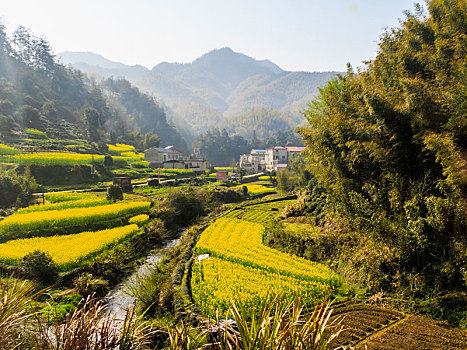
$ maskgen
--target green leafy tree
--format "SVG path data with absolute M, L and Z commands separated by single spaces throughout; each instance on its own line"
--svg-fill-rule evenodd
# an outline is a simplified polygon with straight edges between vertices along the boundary
M 31 175 L 30 171 L 27 167 L 23 175 L 19 175 L 12 170 L 2 171 L 0 173 L 0 208 L 6 209 L 15 206 L 20 207 L 29 205 L 32 201 L 34 192 L 36 191 L 37 187 L 36 181 Z
M 103 163 L 105 167 L 111 168 L 113 165 L 113 160 L 112 156 L 108 155 L 107 154 L 104 158 L 104 159 Z
M 11 116 L 7 116 L 0 114 L 0 134 L 5 137 L 11 135 L 14 127 L 15 126 L 15 122 L 13 118 Z
M 467 21 L 467 2 L 458 0 L 449 1 L 433 0 L 428 2 L 428 15 L 417 5 L 414 13 L 407 13 L 400 27 L 386 32 L 382 37 L 377 57 L 367 65 L 365 70 L 357 74 L 349 67 L 347 75 L 339 77 L 320 90 L 319 99 L 313 102 L 306 113 L 308 126 L 299 129 L 307 147 L 308 168 L 328 193 L 338 211 L 347 218 L 352 228 L 368 237 L 399 260 L 392 262 L 394 275 L 405 276 L 415 273 L 422 279 L 422 284 L 436 288 L 465 285 L 461 276 L 467 262 L 466 207 L 466 193 L 467 177 L 463 154 L 467 137 L 465 108 L 466 90 L 465 72 L 467 52 L 465 25 Z
M 100 138 L 99 130 L 101 125 L 100 122 L 100 116 L 98 111 L 94 108 L 86 108 L 83 113 L 84 115 L 85 120 L 87 123 L 88 130 L 87 128 L 89 140 L 95 142 L 99 141 L 101 137 Z
M 19 108 L 16 114 L 19 121 L 23 126 L 27 128 L 31 128 L 40 130 L 44 130 L 44 126 L 39 110 L 29 105 L 24 105 Z
M 24 256 L 20 262 L 20 266 L 26 274 L 30 279 L 38 280 L 45 283 L 54 283 L 58 276 L 57 268 L 50 255 L 46 253 L 37 250 Z
M 250 146 L 247 140 L 238 135 L 230 137 L 228 133 L 224 128 L 221 132 L 219 129 L 213 129 L 201 135 L 196 139 L 193 145 L 194 148 L 197 153 L 205 155 L 211 163 L 217 166 L 224 166 L 229 165 L 232 161 L 236 162 L 240 155 L 250 151 Z

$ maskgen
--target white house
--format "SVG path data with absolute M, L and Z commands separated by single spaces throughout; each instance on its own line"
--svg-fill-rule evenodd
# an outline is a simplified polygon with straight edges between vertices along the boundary
M 285 167 L 288 162 L 288 152 L 286 148 L 281 146 L 276 146 L 266 149 L 265 159 L 266 169 L 267 171 L 271 171 L 276 170 L 279 168 L 281 168 Z
M 248 171 L 254 172 L 265 171 L 271 171 L 287 167 L 288 161 L 291 154 L 303 151 L 305 147 L 289 147 L 275 146 L 265 150 L 257 149 L 251 150 L 250 154 L 245 154 L 240 156 L 240 167 Z
M 144 151 L 145 160 L 149 162 L 152 168 L 163 168 L 164 162 L 176 160 L 180 159 L 182 157 L 182 153 L 177 149 L 173 146 L 169 146 L 162 148 L 154 147 Z
M 240 156 L 240 167 L 248 171 L 257 172 L 265 170 L 265 158 L 266 150 L 256 149 L 252 149 L 254 150 L 251 150 L 250 154 L 245 154 Z
M 208 166 L 207 161 L 205 158 L 182 158 L 181 161 L 183 161 L 185 165 L 185 169 L 193 170 L 196 173 L 204 173 L 207 169 Z

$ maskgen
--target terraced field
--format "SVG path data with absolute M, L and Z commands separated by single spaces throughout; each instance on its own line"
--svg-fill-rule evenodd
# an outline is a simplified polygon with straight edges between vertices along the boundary
M 284 207 L 290 201 L 283 201 L 246 207 L 242 209 L 232 211 L 225 217 L 218 219 L 203 232 L 195 248 L 196 254 L 209 254 L 210 258 L 194 264 L 192 271 L 192 294 L 196 305 L 206 313 L 214 316 L 217 309 L 222 314 L 228 310 L 229 300 L 233 298 L 240 300 L 247 306 L 253 306 L 268 293 L 275 293 L 280 292 L 287 297 L 299 292 L 307 303 L 313 303 L 340 285 L 340 277 L 326 266 L 274 250 L 263 244 L 264 224 L 279 212 L 278 208 Z
M 334 307 L 331 321 L 341 320 L 344 330 L 330 345 L 328 349 L 347 349 L 351 347 L 356 350 L 374 350 L 411 349 L 423 350 L 436 349 L 442 350 L 467 349 L 467 331 L 449 327 L 439 322 L 420 316 L 406 315 L 400 312 L 360 303 L 348 303 Z
M 273 202 L 261 204 L 257 204 L 244 207 L 240 209 L 233 210 L 226 215 L 226 217 L 236 218 L 239 219 L 262 224 L 266 224 L 272 219 L 278 215 L 286 206 L 292 204 L 296 200 L 282 200 L 284 201 Z
M 37 250 L 48 253 L 59 267 L 64 268 L 68 267 L 76 263 L 90 255 L 100 251 L 110 244 L 118 241 L 126 237 L 135 234 L 138 230 L 138 226 L 135 224 L 93 232 L 84 232 L 76 234 L 47 237 L 38 237 L 32 238 L 11 240 L 0 245 L 0 261 L 11 263 L 15 263 L 27 254 Z
M 255 195 L 267 193 L 271 193 L 275 192 L 275 188 L 269 185 L 270 184 L 258 183 L 252 183 L 250 184 L 245 184 L 236 186 L 233 188 L 240 188 L 246 186 L 249 194 Z
M 149 211 L 150 203 L 145 201 L 124 201 L 116 203 L 111 203 L 104 199 L 88 193 L 51 193 L 46 196 L 48 203 L 28 207 L 0 221 L 0 262 L 15 265 L 22 257 L 36 250 L 47 252 L 62 271 L 75 266 L 86 258 L 103 250 L 108 246 L 137 233 L 140 226 L 149 221 L 149 216 L 145 214 Z
M 14 163 L 26 165 L 67 165 L 90 164 L 94 162 L 102 162 L 104 159 L 104 155 L 100 154 L 79 153 L 63 151 L 59 152 L 43 152 L 27 153 L 23 152 L 19 149 L 2 144 L 0 144 L 0 163 Z M 112 158 L 114 163 L 123 165 L 135 162 L 141 162 L 145 155 L 136 153 L 134 147 L 129 145 L 117 144 L 116 146 L 108 145 L 109 151 L 113 154 Z
M 41 211 L 41 210 L 23 213 L 14 214 L 0 221 L 0 240 L 5 241 L 10 239 L 31 237 L 38 236 L 47 236 L 57 232 L 62 232 L 63 228 L 84 227 L 95 223 L 117 219 L 131 215 L 136 215 L 149 211 L 150 202 L 140 201 L 138 202 L 123 202 L 90 207 L 68 208 L 60 210 Z
M 424 350 L 458 350 L 467 349 L 467 331 L 461 329 L 451 328 L 442 323 L 424 317 L 411 315 L 379 332 L 373 334 L 364 340 L 357 343 L 355 347 L 356 350 L 390 350 L 394 349 L 407 350 L 411 349 Z

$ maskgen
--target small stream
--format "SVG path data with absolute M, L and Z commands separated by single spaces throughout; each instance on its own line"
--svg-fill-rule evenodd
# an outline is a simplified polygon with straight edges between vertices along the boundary
M 152 271 L 154 267 L 162 258 L 165 251 L 180 244 L 180 238 L 176 238 L 165 243 L 165 245 L 154 254 L 147 257 L 146 261 L 141 265 L 122 283 L 113 288 L 104 298 L 108 311 L 116 321 L 121 322 L 124 320 L 127 310 L 133 306 L 136 300 L 137 299 L 129 294 L 128 287 L 137 286 L 138 282 L 141 278 L 147 276 Z M 180 236 L 181 237 L 185 231 L 183 231 Z

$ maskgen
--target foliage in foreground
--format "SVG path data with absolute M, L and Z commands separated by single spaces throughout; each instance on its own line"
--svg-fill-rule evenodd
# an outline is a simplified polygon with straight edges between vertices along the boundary
M 0 279 L 0 349 L 13 349 L 18 348 L 22 345 L 26 338 L 25 334 L 21 331 L 22 327 L 30 321 L 34 315 L 32 311 L 32 304 L 39 295 L 36 291 L 38 286 L 37 283 L 16 280 L 8 279 Z
M 63 350 L 86 349 L 92 350 L 105 349 L 129 350 L 134 349 L 147 349 L 151 347 L 151 342 L 158 338 L 157 333 L 166 333 L 169 349 L 252 349 L 275 349 L 279 350 L 304 349 L 324 349 L 329 342 L 338 335 L 341 329 L 339 324 L 328 324 L 331 313 L 330 305 L 323 302 L 313 310 L 307 310 L 298 296 L 291 301 L 284 300 L 279 296 L 266 298 L 253 313 L 237 306 L 236 302 L 232 301 L 230 309 L 235 322 L 234 326 L 217 320 L 204 330 L 194 332 L 185 324 L 181 323 L 157 332 L 149 323 L 136 316 L 133 310 L 127 310 L 124 320 L 116 319 L 114 314 L 109 313 L 102 301 L 97 301 L 91 296 L 82 300 L 82 304 L 60 323 L 57 318 L 51 323 L 45 323 L 43 318 L 34 316 L 40 315 L 31 307 L 33 303 L 42 292 L 36 292 L 37 284 L 30 282 L 20 282 L 14 279 L 7 279 L 0 282 L 0 295 L 2 302 L 0 306 L 0 349 L 42 349 L 46 350 L 59 349 Z
M 329 322 L 332 312 L 330 304 L 324 301 L 315 307 L 311 313 L 307 311 L 299 296 L 290 301 L 283 300 L 280 295 L 266 297 L 255 310 L 239 308 L 233 299 L 230 303 L 230 310 L 234 323 L 216 320 L 204 334 L 208 334 L 212 341 L 208 344 L 204 345 L 203 348 L 229 350 L 237 349 L 248 350 L 290 350 L 294 349 L 312 350 L 325 349 L 328 344 L 341 333 L 342 328 L 338 322 L 333 324 Z M 201 337 L 192 336 L 188 327 L 183 325 L 167 328 L 170 344 L 169 349 L 179 350 L 194 349 Z
M 347 75 L 334 80 L 321 90 L 319 99 L 312 104 L 306 113 L 309 126 L 299 129 L 307 146 L 308 167 L 328 194 L 335 216 L 345 220 L 344 226 L 361 234 L 365 247 L 356 252 L 362 259 L 354 267 L 361 270 L 362 277 L 376 270 L 386 275 L 387 279 L 365 278 L 373 291 L 390 290 L 395 287 L 415 293 L 428 293 L 432 290 L 465 290 L 467 283 L 467 206 L 465 201 L 467 190 L 467 174 L 465 166 L 465 155 L 467 135 L 466 100 L 467 82 L 466 63 L 467 51 L 465 25 L 467 18 L 467 3 L 462 0 L 443 1 L 433 0 L 428 2 L 428 15 L 417 6 L 414 14 L 409 14 L 399 27 L 383 34 L 376 59 L 368 64 L 365 70 L 356 74 L 350 68 Z M 370 258 L 374 264 L 365 264 Z
M 56 321 L 50 324 L 41 319 L 40 314 L 32 307 L 34 302 L 42 292 L 36 292 L 37 284 L 30 282 L 22 282 L 12 279 L 8 279 L 0 281 L 0 297 L 2 301 L 0 305 L 0 349 L 21 349 L 64 350 L 87 349 L 91 350 L 112 349 L 126 350 L 137 349 L 147 349 L 153 332 L 147 322 L 142 321 L 133 311 L 127 311 L 124 320 L 117 320 L 113 314 L 109 314 L 102 301 L 96 301 L 90 296 L 70 315 L 62 322 Z

